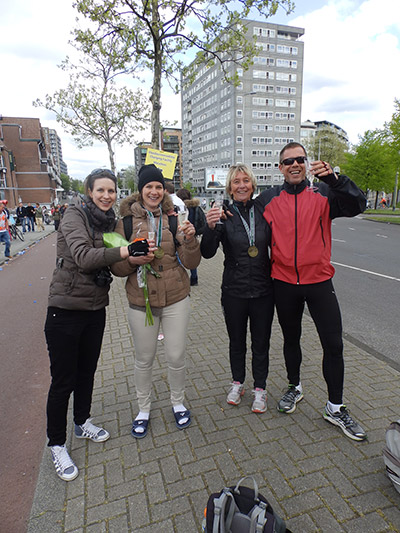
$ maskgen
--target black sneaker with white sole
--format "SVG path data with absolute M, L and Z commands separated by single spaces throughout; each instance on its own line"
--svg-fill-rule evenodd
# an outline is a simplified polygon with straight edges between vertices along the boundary
M 367 440 L 367 434 L 363 429 L 350 415 L 345 405 L 341 405 L 339 412 L 332 413 L 326 404 L 323 415 L 326 420 L 335 425 L 341 428 L 345 435 L 354 440 L 358 441 Z
M 303 393 L 299 390 L 293 385 L 289 384 L 288 389 L 282 397 L 278 404 L 277 408 L 280 412 L 289 414 L 295 411 L 296 405 L 303 397 Z

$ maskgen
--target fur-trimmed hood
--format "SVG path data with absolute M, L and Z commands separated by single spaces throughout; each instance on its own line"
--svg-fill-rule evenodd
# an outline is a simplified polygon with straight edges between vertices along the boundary
M 132 214 L 131 208 L 132 204 L 137 202 L 141 202 L 140 192 L 135 192 L 128 197 L 123 200 L 120 205 L 120 217 L 128 216 Z M 164 197 L 162 201 L 161 206 L 163 213 L 169 213 L 174 210 L 174 206 L 172 200 L 168 192 L 166 190 Z
M 193 199 L 184 200 L 184 202 L 187 208 L 193 208 L 199 206 L 200 206 L 200 201 L 196 198 L 191 198 Z

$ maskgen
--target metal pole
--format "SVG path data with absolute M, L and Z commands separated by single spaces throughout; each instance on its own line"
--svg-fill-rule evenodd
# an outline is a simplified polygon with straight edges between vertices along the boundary
M 397 200 L 398 186 L 398 179 L 399 169 L 397 169 L 395 179 L 395 183 L 393 196 L 392 201 L 392 211 L 395 211 L 396 207 Z

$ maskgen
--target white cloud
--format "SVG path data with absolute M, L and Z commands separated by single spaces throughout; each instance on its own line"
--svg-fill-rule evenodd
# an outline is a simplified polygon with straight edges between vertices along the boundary
M 328 120 L 338 125 L 347 131 L 352 142 L 357 142 L 357 137 L 368 129 L 380 128 L 385 121 L 389 120 L 394 109 L 393 102 L 395 97 L 400 97 L 400 46 L 399 42 L 400 30 L 400 2 L 396 0 L 367 0 L 363 2 L 348 0 L 340 2 L 330 0 L 325 6 L 304 16 L 292 19 L 289 24 L 305 27 L 304 84 L 302 118 L 313 120 Z

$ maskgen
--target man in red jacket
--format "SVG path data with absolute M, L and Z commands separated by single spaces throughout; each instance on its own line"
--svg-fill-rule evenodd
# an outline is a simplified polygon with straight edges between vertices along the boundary
M 356 216 L 365 209 L 366 203 L 364 194 L 348 177 L 335 174 L 328 163 L 319 160 L 310 165 L 309 175 L 312 181 L 315 176 L 320 180 L 316 185 L 306 178 L 307 154 L 302 144 L 292 142 L 285 146 L 280 153 L 280 169 L 285 179 L 283 184 L 263 192 L 256 200 L 262 205 L 264 216 L 271 228 L 271 275 L 274 281 L 275 304 L 284 339 L 284 355 L 289 383 L 288 389 L 278 403 L 278 411 L 285 413 L 292 413 L 303 396 L 300 374 L 302 356 L 300 344 L 302 318 L 305 302 L 317 329 L 323 350 L 323 374 L 327 385 L 329 398 L 323 415 L 326 420 L 340 427 L 348 438 L 359 441 L 367 438 L 365 431 L 350 415 L 342 399 L 343 392 L 344 368 L 341 313 L 332 282 L 335 270 L 331 263 L 331 221 L 338 216 Z

